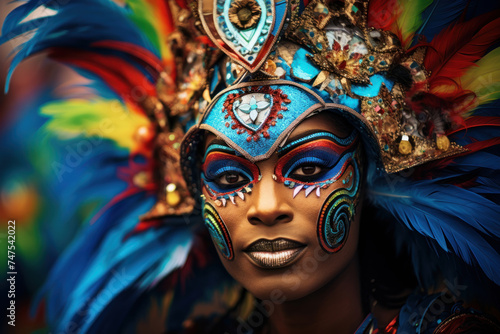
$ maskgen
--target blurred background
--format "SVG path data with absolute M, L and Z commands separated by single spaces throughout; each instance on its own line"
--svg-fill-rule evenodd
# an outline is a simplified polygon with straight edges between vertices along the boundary
M 75 213 L 61 207 L 72 204 L 67 191 L 62 191 L 63 183 L 53 163 L 66 159 L 65 148 L 69 143 L 64 144 L 43 134 L 43 128 L 46 117 L 39 115 L 39 106 L 60 95 L 64 96 L 85 94 L 78 85 L 86 82 L 70 69 L 55 64 L 42 55 L 31 58 L 21 63 L 16 69 L 8 86 L 8 92 L 4 92 L 12 53 L 31 34 L 27 34 L 0 46 L 0 113 L 0 252 L 1 256 L 0 267 L 1 272 L 7 273 L 8 220 L 15 220 L 15 263 L 17 275 L 15 285 L 16 327 L 8 326 L 6 316 L 8 285 L 4 274 L 1 285 L 2 302 L 1 333 L 42 333 L 47 332 L 43 321 L 44 307 L 37 298 L 37 294 L 54 262 L 77 232 L 92 208 L 81 208 Z M 14 3 L 9 0 L 0 0 L 0 24 L 6 16 L 19 2 Z M 50 15 L 50 13 L 37 12 L 33 15 Z

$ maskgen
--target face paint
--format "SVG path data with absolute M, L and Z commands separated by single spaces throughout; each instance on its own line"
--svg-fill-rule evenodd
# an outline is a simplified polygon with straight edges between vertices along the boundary
M 357 157 L 349 161 L 349 164 L 341 176 L 342 183 L 345 187 L 335 190 L 328 196 L 323 205 L 318 218 L 317 231 L 319 242 L 324 251 L 330 253 L 338 252 L 344 245 L 347 239 L 351 222 L 355 214 L 355 209 L 356 201 L 359 190 L 359 170 Z
M 320 189 L 328 188 L 332 183 L 336 182 L 345 171 L 349 164 L 353 159 L 355 145 L 357 141 L 357 133 L 353 131 L 347 138 L 339 138 L 331 133 L 325 132 L 317 132 L 294 141 L 290 143 L 278 150 L 279 159 L 275 169 L 275 173 L 273 177 L 277 182 L 281 182 L 293 190 L 294 199 L 300 191 L 304 190 L 306 197 L 314 191 L 319 198 L 320 196 Z
M 215 244 L 221 253 L 226 259 L 231 260 L 234 258 L 234 253 L 232 244 L 230 236 L 227 228 L 225 224 L 213 206 L 208 203 L 204 203 L 203 213 L 204 221 Z
M 226 146 L 213 143 L 207 148 L 202 165 L 202 181 L 209 196 L 218 206 L 222 205 L 225 206 L 228 199 L 235 205 L 235 197 L 238 196 L 241 200 L 245 200 L 244 193 L 251 193 L 251 186 L 260 179 L 260 172 L 257 166 L 244 158 L 237 156 L 235 151 Z

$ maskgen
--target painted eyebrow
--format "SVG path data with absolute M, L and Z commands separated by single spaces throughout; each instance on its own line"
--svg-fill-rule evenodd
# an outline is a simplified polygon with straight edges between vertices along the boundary
M 219 139 L 214 139 L 216 140 L 211 141 L 209 145 L 207 147 L 204 154 L 202 161 L 203 164 L 205 160 L 207 156 L 207 155 L 213 151 L 222 151 L 230 154 L 237 155 L 236 151 L 228 146 L 223 140 Z
M 316 139 L 325 138 L 330 139 L 336 143 L 342 146 L 347 146 L 351 144 L 356 137 L 356 132 L 352 131 L 350 135 L 344 138 L 340 138 L 332 133 L 324 131 L 320 132 L 316 130 L 309 130 L 299 135 L 295 136 L 289 140 L 289 142 L 282 147 L 278 149 L 278 154 L 282 154 L 284 152 L 288 151 L 292 148 L 302 144 L 305 142 Z

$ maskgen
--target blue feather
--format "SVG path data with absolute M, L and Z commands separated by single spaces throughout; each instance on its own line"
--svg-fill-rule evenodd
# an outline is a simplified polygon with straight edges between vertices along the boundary
M 437 0 L 422 13 L 423 23 L 419 30 L 417 31 L 417 35 L 422 35 L 426 37 L 429 42 L 431 39 L 443 29 L 450 25 L 453 21 L 457 20 L 467 7 L 469 0 L 457 0 L 453 1 Z
M 138 291 L 145 291 L 157 280 L 183 265 L 190 248 L 192 235 L 187 226 L 175 227 L 165 226 L 159 229 L 152 229 L 125 239 L 126 235 L 131 231 L 137 222 L 138 215 L 147 211 L 155 200 L 151 196 L 135 195 L 110 209 L 95 223 L 87 228 L 71 246 L 53 269 L 42 293 L 48 297 L 47 313 L 51 325 L 60 330 L 65 330 L 73 322 L 79 319 L 79 315 L 86 313 L 78 324 L 81 332 L 85 332 L 105 308 L 123 291 L 134 285 Z M 167 261 L 169 267 L 164 267 Z M 120 281 L 116 282 L 119 275 Z
M 500 206 L 481 196 L 469 190 L 446 184 L 438 184 L 434 180 L 414 182 L 410 181 L 399 184 L 397 191 L 386 182 L 382 181 L 372 185 L 370 189 L 370 197 L 374 204 L 390 213 L 401 223 L 424 236 L 431 238 L 444 250 L 448 252 L 452 251 L 469 264 L 477 264 L 492 281 L 500 285 L 500 254 L 489 243 L 490 237 L 498 238 L 500 234 Z M 476 214 L 481 211 L 481 215 Z
M 48 17 L 36 18 L 26 22 L 21 22 L 24 17 L 38 5 L 47 3 L 47 1 L 30 0 L 24 8 L 9 14 L 4 25 L 0 39 L 0 45 L 28 31 L 35 31 L 34 36 L 24 43 L 13 59 L 6 80 L 6 92 L 13 72 L 23 59 L 54 47 L 70 47 L 80 49 L 93 50 L 97 52 L 102 52 L 102 50 L 94 47 L 93 43 L 107 40 L 132 43 L 137 46 L 142 47 L 159 56 L 159 52 L 137 27 L 127 16 L 127 10 L 108 0 L 73 0 L 59 6 L 55 15 Z
M 37 8 L 44 6 L 48 3 L 54 0 L 41 0 L 39 1 L 33 1 L 27 2 L 17 7 L 11 11 L 8 16 L 4 20 L 1 32 L 3 36 L 4 35 L 10 32 L 23 20 L 31 13 Z M 23 0 L 16 0 L 12 2 L 20 2 Z

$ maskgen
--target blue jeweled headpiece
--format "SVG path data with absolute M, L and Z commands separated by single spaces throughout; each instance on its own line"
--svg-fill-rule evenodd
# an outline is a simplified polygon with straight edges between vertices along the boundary
M 445 132 L 457 126 L 455 113 L 464 106 L 454 106 L 438 95 L 430 94 L 428 84 L 429 75 L 422 66 L 426 50 L 422 47 L 405 54 L 398 38 L 390 32 L 367 27 L 367 2 L 348 1 L 334 8 L 321 0 L 312 1 L 305 7 L 283 1 L 276 2 L 248 0 L 232 1 L 216 0 L 213 9 L 199 1 L 198 14 L 208 35 L 216 46 L 229 55 L 214 66 L 207 94 L 215 96 L 185 140 L 185 145 L 197 146 L 192 137 L 200 130 L 208 130 L 227 141 L 233 148 L 252 161 L 266 158 L 298 123 L 313 112 L 330 109 L 341 113 L 361 129 L 366 142 L 372 147 L 374 161 L 390 174 L 433 160 L 462 153 L 466 150 L 448 139 Z M 193 165 L 185 168 L 186 177 L 192 178 Z M 193 158 L 185 147 L 182 159 Z M 436 107 L 435 99 L 443 102 Z

